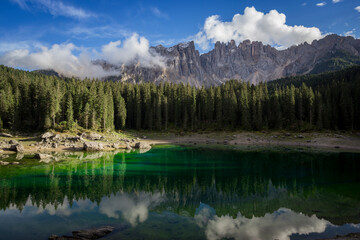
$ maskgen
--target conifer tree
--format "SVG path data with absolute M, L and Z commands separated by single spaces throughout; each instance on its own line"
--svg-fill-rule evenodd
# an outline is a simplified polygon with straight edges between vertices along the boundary
M 66 111 L 66 117 L 67 127 L 68 129 L 72 129 L 74 123 L 73 114 L 73 102 L 71 93 L 69 93 L 67 98 Z
M 218 129 L 222 129 L 222 113 L 223 115 L 222 108 L 222 99 L 221 92 L 220 88 L 216 88 L 215 97 L 215 114 L 216 118 L 217 126 Z
M 117 98 L 117 110 L 116 121 L 116 125 L 117 129 L 124 129 L 125 127 L 126 120 L 127 114 L 125 101 L 123 97 L 122 97 L 120 93 L 119 94 Z
M 90 128 L 89 127 L 90 111 L 90 106 L 88 102 L 85 105 L 83 117 L 85 130 L 86 129 Z

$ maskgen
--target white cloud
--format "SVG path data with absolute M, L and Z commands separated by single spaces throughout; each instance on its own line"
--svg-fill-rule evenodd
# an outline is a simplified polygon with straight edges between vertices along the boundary
M 114 218 L 119 219 L 120 215 L 126 220 L 133 226 L 135 226 L 139 223 L 142 223 L 147 220 L 150 208 L 158 205 L 166 199 L 162 194 L 158 193 L 152 193 L 140 192 L 136 195 L 131 195 L 126 193 L 122 194 L 118 194 L 110 198 L 103 198 L 100 204 L 99 209 L 100 213 L 104 214 L 110 218 Z
M 359 12 L 360 12 L 360 6 L 356 6 L 358 7 L 355 7 L 355 10 Z
M 122 45 L 120 41 L 112 42 L 102 47 L 102 52 L 99 53 L 94 50 L 90 50 L 78 47 L 71 43 L 55 44 L 49 48 L 42 45 L 38 51 L 31 52 L 27 49 L 17 49 L 4 53 L 0 58 L 0 63 L 8 66 L 29 69 L 52 69 L 61 74 L 69 77 L 73 76 L 83 78 L 87 77 L 96 78 L 119 74 L 119 72 L 109 71 L 105 71 L 101 66 L 92 64 L 92 60 L 101 58 L 113 64 L 119 65 L 124 64 L 138 63 L 142 66 L 147 67 L 156 65 L 161 67 L 165 66 L 162 58 L 155 53 L 150 52 L 149 43 L 144 37 L 140 37 L 135 33 L 130 38 L 126 39 Z M 80 52 L 80 54 L 75 54 L 75 52 Z
M 343 0 L 332 0 L 333 3 L 338 3 L 342 1 Z
M 151 7 L 150 9 L 152 13 L 156 16 L 160 18 L 168 19 L 169 18 L 168 14 L 165 13 L 161 11 L 156 7 Z
M 288 47 L 292 45 L 307 42 L 311 43 L 314 39 L 319 39 L 323 37 L 319 29 L 315 27 L 293 26 L 286 25 L 286 18 L 285 14 L 280 13 L 276 10 L 272 10 L 266 14 L 258 11 L 253 7 L 246 7 L 243 15 L 239 14 L 235 14 L 231 22 L 223 22 L 218 15 L 211 16 L 206 19 L 202 30 L 193 37 L 198 45 L 204 50 L 208 49 L 210 42 L 214 43 L 215 41 L 228 42 L 231 40 L 238 42 L 248 39 L 252 41 L 261 41 L 266 44 Z
M 54 16 L 61 16 L 77 18 L 81 19 L 82 18 L 87 18 L 95 16 L 95 14 L 73 6 L 62 3 L 64 2 L 53 0 L 10 0 L 13 2 L 19 5 L 22 9 L 29 10 L 30 8 L 29 4 L 36 6 L 44 11 L 49 13 Z
M 353 29 L 344 33 L 344 36 L 351 36 L 355 38 L 356 38 L 355 33 L 356 29 Z
M 326 220 L 317 218 L 315 215 L 311 216 L 307 216 L 300 213 L 296 213 L 289 209 L 282 208 L 271 214 L 267 213 L 262 217 L 257 217 L 247 218 L 239 214 L 235 219 L 228 215 L 219 217 L 215 215 L 211 218 L 210 217 L 209 211 L 202 210 L 195 216 L 195 220 L 200 227 L 205 227 L 205 233 L 208 240 L 214 240 L 228 238 L 237 240 L 248 239 L 256 239 L 260 240 L 265 239 L 270 239 L 289 240 L 292 234 L 299 234 L 320 233 L 324 232 L 326 228 L 330 223 Z
M 317 3 L 316 6 L 321 7 L 326 5 L 326 2 L 319 2 L 321 3 Z
M 131 37 L 125 40 L 121 47 L 121 41 L 112 42 L 102 47 L 102 54 L 103 58 L 113 64 L 119 65 L 120 64 L 129 64 L 139 62 L 143 66 L 148 67 L 156 65 L 160 66 L 165 67 L 164 63 L 164 59 L 157 54 L 150 52 L 149 42 L 146 38 L 142 37 L 135 33 Z

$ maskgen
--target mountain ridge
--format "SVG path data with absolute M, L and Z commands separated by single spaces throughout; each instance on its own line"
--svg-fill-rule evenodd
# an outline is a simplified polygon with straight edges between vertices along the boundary
M 340 70 L 350 66 L 360 64 L 360 39 L 355 39 L 352 37 L 344 37 L 333 34 L 325 37 L 319 40 L 315 40 L 310 44 L 306 42 L 283 50 L 279 50 L 269 45 L 263 45 L 263 42 L 246 40 L 236 45 L 234 40 L 227 43 L 216 42 L 213 49 L 206 53 L 201 54 L 196 50 L 194 41 L 184 43 L 180 43 L 171 47 L 165 47 L 161 45 L 150 47 L 150 53 L 159 56 L 164 59 L 165 64 L 165 68 L 158 66 L 148 67 L 144 67 L 140 64 L 135 62 L 127 65 L 114 65 L 102 60 L 97 60 L 92 63 L 100 65 L 106 70 L 119 72 L 118 76 L 107 77 L 106 80 L 130 82 L 154 82 L 156 83 L 168 81 L 174 83 L 180 83 L 189 84 L 197 87 L 218 85 L 232 79 L 236 79 L 256 84 L 260 82 L 266 82 L 286 77 Z

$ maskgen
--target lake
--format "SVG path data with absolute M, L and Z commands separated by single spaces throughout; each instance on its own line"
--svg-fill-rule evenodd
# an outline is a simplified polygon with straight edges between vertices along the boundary
M 102 239 L 280 239 L 316 239 L 356 232 L 360 232 L 360 153 L 325 152 L 317 150 L 278 148 L 274 149 L 236 149 L 229 147 L 181 146 L 164 145 L 155 147 L 148 152 L 112 153 L 84 153 L 80 152 L 57 154 L 58 162 L 46 164 L 27 156 L 21 160 L 21 165 L 7 166 L 0 166 L 0 239 L 46 239 L 53 234 L 60 235 L 71 235 L 71 231 L 106 226 L 114 226 L 116 230 Z M 8 161 L 17 161 L 13 155 Z

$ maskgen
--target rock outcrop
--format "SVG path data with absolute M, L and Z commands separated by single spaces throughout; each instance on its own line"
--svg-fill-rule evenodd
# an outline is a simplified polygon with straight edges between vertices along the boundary
M 96 142 L 84 142 L 84 150 L 89 151 L 100 151 L 104 149 L 104 147 L 102 143 Z

